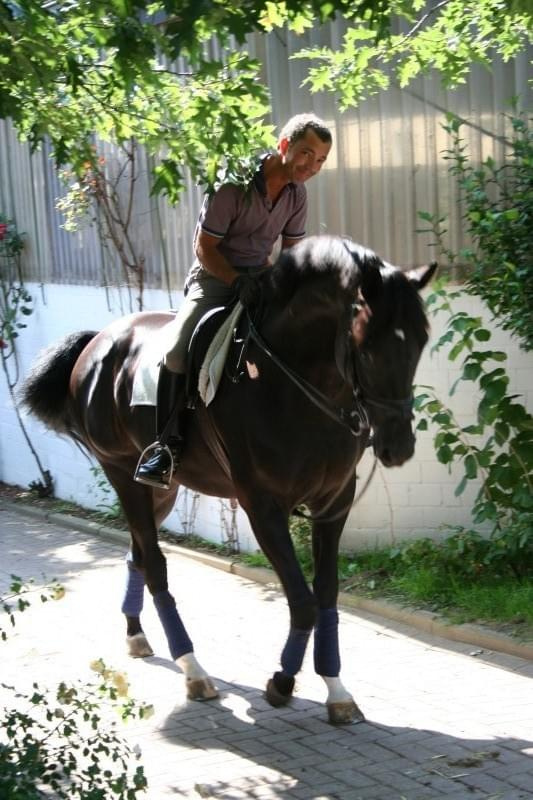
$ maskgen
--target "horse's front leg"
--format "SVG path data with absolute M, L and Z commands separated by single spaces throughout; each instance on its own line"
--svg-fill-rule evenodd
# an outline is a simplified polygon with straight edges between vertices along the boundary
M 352 696 L 345 688 L 340 678 L 341 663 L 339 646 L 337 601 L 338 595 L 338 546 L 344 523 L 335 522 L 329 523 L 314 523 L 312 536 L 315 573 L 313 584 L 314 593 L 319 607 L 314 638 L 314 662 L 315 670 L 323 679 L 328 690 L 327 703 L 329 721 L 334 724 L 356 723 L 364 720 L 364 716 Z
M 301 668 L 309 639 L 315 623 L 316 615 L 316 604 L 304 577 L 296 556 L 288 528 L 288 515 L 273 501 L 262 499 L 248 509 L 248 515 L 257 540 L 280 579 L 288 602 L 290 614 L 290 629 L 280 657 L 281 667 L 267 683 L 266 698 L 270 704 L 276 707 L 286 705 L 291 699 L 295 683 L 295 677 Z

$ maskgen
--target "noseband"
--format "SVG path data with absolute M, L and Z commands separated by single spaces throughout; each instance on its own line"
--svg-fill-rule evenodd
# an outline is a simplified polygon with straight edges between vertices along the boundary
M 359 397 L 359 401 L 365 405 L 373 407 L 386 412 L 390 416 L 396 416 L 403 421 L 409 421 L 413 419 L 414 396 L 412 394 L 406 398 L 398 399 L 386 399 L 371 394 L 368 390 L 364 388 L 364 381 L 361 380 L 360 370 L 357 369 L 356 360 L 354 357 L 353 366 L 353 370 L 356 387 L 355 392 Z

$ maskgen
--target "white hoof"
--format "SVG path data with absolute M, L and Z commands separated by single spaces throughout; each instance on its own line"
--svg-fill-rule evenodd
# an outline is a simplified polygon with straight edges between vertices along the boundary
M 193 700 L 209 700 L 218 698 L 219 694 L 210 678 L 203 679 L 186 679 L 187 698 Z
M 327 705 L 329 722 L 336 725 L 345 724 L 354 724 L 365 720 L 364 715 L 342 683 L 340 677 L 334 677 L 322 676 L 328 689 Z
M 154 655 L 153 651 L 148 642 L 144 633 L 140 632 L 131 636 L 127 636 L 127 646 L 129 655 L 135 658 L 140 658 L 152 656 Z
M 187 694 L 188 699 L 197 700 L 208 700 L 218 698 L 219 695 L 211 679 L 196 659 L 195 655 L 191 651 L 176 659 L 177 664 L 185 674 Z
M 356 703 L 352 700 L 343 702 L 331 703 L 327 704 L 329 722 L 334 725 L 349 724 L 354 724 L 365 721 L 364 715 Z

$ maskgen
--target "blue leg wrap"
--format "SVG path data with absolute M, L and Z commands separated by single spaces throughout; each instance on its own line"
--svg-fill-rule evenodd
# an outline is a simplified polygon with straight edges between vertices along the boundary
M 123 600 L 121 608 L 122 613 L 130 617 L 139 617 L 143 607 L 143 599 L 145 583 L 144 575 L 133 563 L 130 556 L 127 559 L 127 578 Z
M 314 664 L 316 673 L 322 676 L 331 677 L 338 677 L 341 665 L 340 660 L 338 634 L 338 613 L 336 608 L 319 610 L 318 619 L 315 629 L 314 642 Z
M 193 652 L 193 646 L 177 610 L 175 601 L 172 595 L 167 590 L 156 593 L 153 597 L 154 603 L 166 636 L 172 659 L 175 659 L 189 652 Z
M 291 628 L 281 656 L 281 665 L 284 674 L 292 677 L 296 675 L 301 668 L 311 630 L 306 630 Z

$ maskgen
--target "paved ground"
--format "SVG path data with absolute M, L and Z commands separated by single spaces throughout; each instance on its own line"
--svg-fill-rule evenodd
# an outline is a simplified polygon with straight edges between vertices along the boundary
M 173 554 L 169 559 L 170 584 L 195 645 L 199 660 L 211 671 L 222 698 L 205 704 L 186 701 L 182 674 L 169 659 L 163 636 L 149 601 L 142 618 L 156 656 L 142 661 L 127 658 L 119 606 L 124 573 L 123 546 L 74 529 L 67 529 L 2 508 L 0 502 L 0 591 L 5 591 L 12 573 L 25 577 L 58 577 L 67 588 L 67 596 L 59 603 L 36 604 L 20 617 L 16 630 L 2 647 L 1 680 L 19 685 L 36 680 L 45 685 L 89 676 L 88 663 L 101 656 L 111 666 L 127 671 L 134 697 L 154 704 L 156 713 L 150 720 L 123 727 L 124 735 L 132 745 L 139 745 L 149 782 L 148 800 L 175 798 L 300 798 L 304 800 L 479 800 L 525 800 L 533 797 L 533 663 L 516 657 L 473 651 L 472 647 L 418 634 L 415 630 L 349 611 L 341 614 L 343 678 L 368 718 L 366 723 L 337 729 L 326 722 L 323 682 L 314 675 L 310 659 L 304 664 L 293 705 L 279 711 L 268 707 L 262 696 L 262 688 L 275 668 L 287 627 L 286 603 L 272 587 L 265 587 Z

